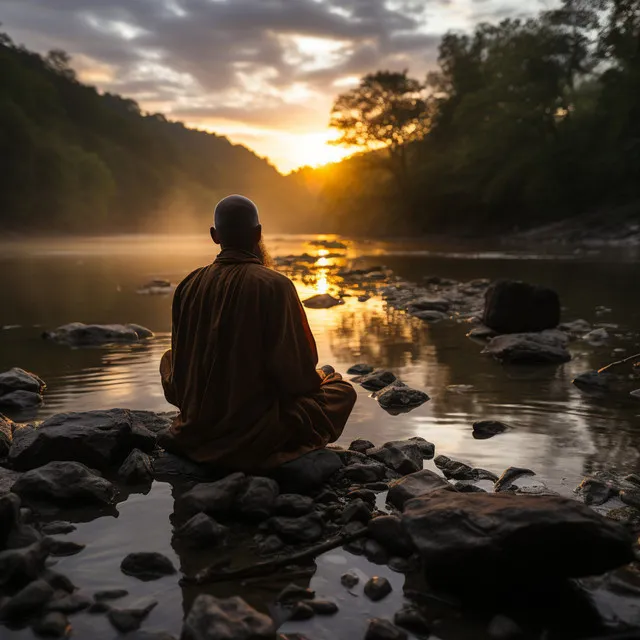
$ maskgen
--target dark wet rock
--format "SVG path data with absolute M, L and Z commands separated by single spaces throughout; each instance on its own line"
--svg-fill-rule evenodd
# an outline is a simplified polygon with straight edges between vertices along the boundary
M 486 493 L 486 491 L 480 487 L 474 485 L 464 481 L 458 481 L 453 484 L 454 490 L 465 493 Z
M 347 524 L 353 522 L 358 522 L 366 524 L 372 518 L 371 507 L 361 499 L 355 499 L 346 506 L 342 514 L 340 519 L 343 524 Z
M 335 298 L 329 294 L 317 294 L 303 301 L 304 306 L 311 309 L 325 309 L 344 304 L 344 301 L 338 298 Z
M 399 573 L 408 573 L 420 566 L 420 564 L 415 562 L 412 557 L 406 558 L 408 557 L 393 556 L 388 559 L 387 566 L 393 571 Z
M 160 553 L 154 552 L 135 552 L 126 556 L 121 563 L 121 571 L 127 575 L 146 581 L 154 580 L 164 576 L 176 574 L 176 570 L 170 559 Z
M 513 467 L 508 467 L 495 482 L 494 487 L 494 491 L 498 492 L 506 490 L 518 478 L 524 475 L 537 475 L 532 470 L 523 468 Z
M 93 602 L 92 598 L 90 596 L 80 593 L 73 593 L 69 594 L 66 594 L 62 597 L 52 599 L 47 605 L 47 610 L 61 612 L 67 614 L 72 614 L 89 608 Z
M 364 555 L 364 540 L 359 538 L 352 541 L 344 545 L 343 548 L 345 551 L 354 555 L 360 556 Z
M 393 373 L 387 370 L 376 370 L 366 375 L 357 377 L 351 381 L 358 383 L 366 389 L 372 391 L 377 391 L 381 390 L 395 382 L 397 378 Z
M 21 475 L 21 473 L 14 470 L 8 469 L 4 467 L 0 467 L 0 496 L 4 495 L 10 492 L 12 487 Z
M 0 373 L 0 406 L 5 405 L 4 398 L 16 392 L 23 392 L 31 394 L 35 396 L 41 396 L 44 391 L 46 387 L 44 381 L 34 374 L 26 371 L 23 369 L 15 367 L 7 371 Z M 36 404 L 41 403 L 41 397 L 39 397 Z
M 609 340 L 610 336 L 606 329 L 604 327 L 600 327 L 589 332 L 582 337 L 582 341 L 583 340 L 593 346 L 601 346 L 605 344 Z
M 344 477 L 354 482 L 366 483 L 375 482 L 383 479 L 386 474 L 386 465 L 379 463 L 356 463 L 343 468 L 342 473 Z
M 47 637 L 62 637 L 66 636 L 70 626 L 67 617 L 61 612 L 53 611 L 48 613 L 35 623 L 33 624 L 32 629 L 37 635 Z
M 56 557 L 64 557 L 74 555 L 82 551 L 87 545 L 68 540 L 63 540 L 52 538 L 47 538 L 46 542 L 50 555 Z
M 0 459 L 4 458 L 8 455 L 13 439 L 13 426 L 14 424 L 11 420 L 0 414 Z
M 492 329 L 483 325 L 481 325 L 471 329 L 465 336 L 472 339 L 481 340 L 487 340 L 496 336 L 498 333 Z
M 162 631 L 157 631 L 139 630 L 126 634 L 126 640 L 176 640 L 175 636 Z
M 211 640 L 216 638 L 234 640 L 272 640 L 275 634 L 275 626 L 270 618 L 258 612 L 247 604 L 244 600 L 238 597 L 218 598 L 208 595 L 198 595 L 184 623 L 181 640 Z
M 404 443 L 402 447 L 390 442 L 381 447 L 377 447 L 368 451 L 367 455 L 371 458 L 379 462 L 403 475 L 408 475 L 419 471 L 423 466 L 423 457 L 419 447 L 415 444 L 410 444 Z
M 538 332 L 556 327 L 560 321 L 560 302 L 557 293 L 550 289 L 518 281 L 500 280 L 491 284 L 485 292 L 485 306 L 482 320 L 484 325 L 502 334 L 511 334 L 533 332 Z
M 305 515 L 313 510 L 314 506 L 314 501 L 311 497 L 295 494 L 282 494 L 277 497 L 273 505 L 274 514 L 291 517 L 295 517 Z
M 73 532 L 78 528 L 74 524 L 64 521 L 53 521 L 51 522 L 45 523 L 40 526 L 41 532 L 45 535 L 50 535 L 67 534 Z
M 19 390 L 8 393 L 4 395 L 0 396 L 0 407 L 4 409 L 8 409 L 16 411 L 24 410 L 39 406 L 43 403 L 43 399 L 41 395 L 33 392 Z
M 447 479 L 462 480 L 472 480 L 472 481 L 484 479 L 490 480 L 494 482 L 498 479 L 498 475 L 486 470 L 477 468 L 473 468 L 461 462 L 453 460 L 441 454 L 434 459 L 434 463 L 443 473 Z
M 235 503 L 236 497 L 244 488 L 246 479 L 243 473 L 238 472 L 231 474 L 224 478 L 215 482 L 198 484 L 179 499 L 179 509 L 190 515 L 202 512 L 212 515 L 224 514 L 230 512 Z
M 384 547 L 380 543 L 373 539 L 366 539 L 363 546 L 364 554 L 370 562 L 380 565 L 386 564 L 389 558 L 389 555 Z
M 136 607 L 121 609 L 112 608 L 107 612 L 107 616 L 112 625 L 121 633 L 125 633 L 136 630 L 140 627 L 141 623 L 158 604 L 156 600 L 147 600 L 149 601 L 139 603 Z
M 211 482 L 219 480 L 225 474 L 217 473 L 212 473 L 212 468 L 210 465 L 197 463 L 186 458 L 163 451 L 152 460 L 153 474 L 155 479 L 172 483 L 187 482 Z M 162 431 L 159 435 L 159 443 L 162 444 Z
M 290 609 L 289 620 L 294 621 L 301 621 L 308 620 L 314 617 L 315 613 L 312 607 L 307 604 L 303 602 L 295 602 Z
M 306 454 L 295 460 L 283 464 L 270 475 L 278 482 L 282 493 L 312 493 L 322 487 L 336 472 L 342 468 L 343 464 L 339 456 L 334 452 L 327 449 L 320 449 Z
M 402 512 L 406 502 L 411 499 L 440 489 L 451 491 L 456 491 L 446 480 L 432 471 L 425 469 L 390 483 L 387 501 Z
M 315 502 L 322 504 L 328 504 L 338 502 L 339 498 L 335 492 L 329 489 L 325 489 L 315 497 Z
M 322 538 L 324 529 L 321 517 L 316 513 L 312 513 L 307 515 L 296 518 L 284 517 L 273 517 L 268 521 L 271 528 L 286 542 L 291 543 L 314 542 Z
M 417 315 L 418 312 L 427 311 L 433 311 L 445 313 L 450 309 L 452 303 L 448 300 L 443 298 L 432 298 L 424 297 L 412 301 L 407 307 L 407 312 L 412 315 Z
M 261 477 L 249 477 L 236 496 L 233 508 L 234 512 L 243 517 L 252 520 L 263 520 L 269 517 L 273 511 L 274 503 L 279 493 L 279 487 L 277 482 L 273 479 Z
M 45 606 L 54 595 L 53 589 L 45 580 L 39 579 L 32 582 L 26 586 L 6 602 L 0 611 L 0 618 L 11 621 L 23 619 L 37 615 Z
M 410 315 L 426 322 L 433 323 L 448 319 L 449 315 L 445 313 L 439 311 L 433 310 L 418 310 L 408 313 Z
M 99 601 L 119 599 L 125 597 L 130 593 L 124 589 L 108 589 L 95 592 L 93 596 L 95 600 Z
M 328 600 L 317 600 L 307 600 L 302 602 L 310 607 L 316 615 L 327 616 L 336 614 L 339 610 L 338 606 L 335 602 Z
M 282 589 L 276 598 L 276 602 L 282 604 L 288 604 L 304 600 L 313 600 L 315 597 L 315 592 L 308 588 L 300 586 L 294 583 L 291 583 Z
M 428 460 L 433 458 L 435 453 L 435 445 L 421 437 L 415 436 L 417 437 L 412 437 L 406 440 L 392 441 L 387 443 L 383 446 L 387 446 L 391 445 L 399 448 L 403 450 L 407 448 L 413 449 L 413 447 L 418 447 L 423 459 Z
M 131 324 L 120 324 L 102 325 L 94 324 L 88 325 L 78 322 L 74 322 L 43 333 L 43 338 L 65 345 L 75 347 L 95 346 L 113 343 L 133 343 L 153 337 L 153 332 L 139 325 Z
M 38 468 L 28 471 L 20 476 L 13 486 L 12 491 L 18 494 L 23 499 L 64 504 L 76 505 L 88 503 L 99 504 L 110 504 L 114 501 L 117 491 L 114 485 L 84 465 L 76 462 L 55 461 Z
M 514 364 L 556 364 L 568 362 L 572 358 L 566 347 L 568 338 L 565 333 L 555 330 L 549 330 L 538 333 L 520 333 L 504 335 L 500 335 L 490 340 L 482 353 L 488 354 L 502 362 Z
M 361 499 L 368 505 L 371 507 L 374 507 L 376 502 L 376 493 L 368 489 L 354 489 L 349 492 L 346 497 L 348 501 L 349 500 Z
M 20 522 L 20 510 L 21 504 L 20 499 L 15 493 L 9 493 L 0 496 L 0 549 L 4 549 L 10 535 L 18 526 Z
M 598 506 L 603 504 L 613 497 L 617 495 L 618 491 L 603 481 L 593 478 L 584 478 L 575 491 L 584 498 L 585 504 L 589 505 Z
M 500 614 L 495 616 L 490 622 L 487 629 L 487 632 L 490 637 L 495 640 L 514 640 L 525 637 L 525 634 L 518 624 L 511 619 L 503 615 Z
M 128 456 L 118 470 L 118 476 L 122 482 L 128 485 L 149 485 L 153 480 L 153 465 L 151 457 L 138 449 L 134 449 Z
M 387 620 L 379 618 L 374 618 L 370 620 L 365 636 L 365 640 L 407 640 L 407 634 Z
M 133 412 L 123 409 L 112 409 L 86 412 L 57 414 L 46 420 L 37 428 L 30 427 L 15 431 L 9 459 L 15 468 L 25 470 L 41 466 L 53 461 L 74 461 L 102 471 L 109 470 L 120 465 L 134 448 L 150 451 L 155 447 L 156 436 L 140 424 Z
M 340 458 L 344 465 L 349 466 L 356 464 L 367 464 L 371 460 L 363 453 L 351 450 L 345 449 L 331 448 Z
M 601 372 L 593 370 L 583 373 L 577 376 L 572 382 L 579 390 L 590 395 L 603 396 L 615 391 L 617 385 L 615 377 L 606 371 Z
M 480 580 L 486 588 L 510 585 L 515 581 L 533 582 L 599 574 L 627 563 L 633 558 L 630 534 L 622 525 L 612 522 L 576 501 L 556 496 L 520 496 L 509 492 L 494 494 L 467 494 L 439 490 L 406 503 L 402 518 L 402 524 L 420 553 L 430 584 L 456 591 L 473 590 Z
M 494 436 L 509 430 L 510 427 L 504 423 L 493 420 L 477 421 L 473 425 L 473 437 L 476 439 L 488 439 Z
M 175 531 L 175 537 L 187 546 L 193 548 L 212 547 L 218 544 L 224 540 L 228 534 L 228 528 L 220 524 L 205 513 L 199 513 L 194 516 L 183 525 Z
M 260 554 L 265 555 L 270 555 L 278 552 L 282 550 L 284 546 L 283 542 L 276 534 L 271 534 L 261 541 L 258 546 L 258 550 Z
M 412 554 L 414 550 L 411 540 L 403 528 L 400 518 L 391 515 L 377 517 L 369 521 L 368 526 L 369 536 L 381 544 L 392 554 L 398 556 L 408 556 Z
M 364 439 L 357 439 L 353 441 L 349 446 L 349 450 L 355 451 L 363 454 L 367 452 L 367 450 L 374 448 L 376 446 L 368 440 Z
M 95 601 L 86 611 L 87 613 L 92 614 L 105 614 L 111 609 L 111 605 L 106 601 Z
M 620 498 L 626 505 L 634 507 L 640 509 L 640 490 L 622 490 L 619 494 Z
M 364 592 L 367 597 L 373 601 L 378 601 L 386 597 L 392 590 L 390 582 L 384 577 L 375 576 L 368 580 L 364 587 Z
M 430 626 L 425 618 L 418 609 L 410 605 L 406 605 L 394 615 L 394 623 L 398 626 L 403 628 L 419 636 L 429 636 L 431 632 Z
M 6 541 L 6 546 L 8 549 L 21 548 L 29 546 L 42 540 L 42 536 L 38 530 L 34 526 L 30 525 L 19 524 L 10 533 Z
M 367 364 L 360 363 L 352 366 L 346 371 L 348 375 L 360 376 L 367 375 L 374 371 L 374 367 Z
M 73 593 L 77 588 L 69 578 L 65 575 L 49 569 L 48 569 L 39 576 L 49 583 L 55 591 L 63 591 L 69 593 Z
M 578 319 L 573 321 L 561 323 L 557 328 L 561 330 L 574 335 L 583 334 L 588 332 L 592 329 L 590 323 L 583 319 Z
M 351 572 L 347 572 L 341 576 L 341 584 L 348 589 L 352 589 L 358 584 L 360 580 L 357 574 Z

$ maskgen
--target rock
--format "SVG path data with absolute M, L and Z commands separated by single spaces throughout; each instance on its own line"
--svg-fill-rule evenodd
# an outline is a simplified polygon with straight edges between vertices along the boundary
M 110 470 L 120 465 L 134 448 L 138 448 L 144 451 L 151 451 L 155 447 L 156 437 L 136 420 L 134 413 L 123 409 L 112 409 L 86 412 L 57 414 L 46 420 L 37 428 L 23 428 L 15 433 L 9 459 L 14 468 L 25 470 L 41 466 L 53 461 L 74 461 L 102 471 Z
M 44 580 L 40 579 L 32 582 L 26 586 L 6 602 L 0 611 L 0 618 L 11 621 L 24 619 L 38 614 L 53 596 L 54 592 L 51 586 Z
M 329 504 L 338 502 L 339 499 L 337 495 L 334 491 L 328 489 L 324 489 L 321 493 L 317 495 L 314 501 L 321 504 Z
M 433 323 L 448 319 L 450 317 L 445 313 L 434 310 L 424 310 L 420 311 L 413 311 L 408 314 L 412 316 L 424 321 Z
M 483 469 L 473 468 L 461 462 L 455 461 L 443 455 L 439 455 L 433 460 L 436 465 L 443 473 L 447 479 L 464 480 L 474 480 L 487 479 L 495 482 L 498 478 L 496 475 L 489 471 Z
M 395 382 L 397 378 L 392 372 L 385 370 L 376 370 L 366 375 L 358 376 L 351 381 L 361 384 L 361 386 L 370 391 L 377 391 L 381 390 Z
M 404 557 L 411 555 L 414 550 L 411 540 L 403 528 L 399 517 L 389 515 L 376 517 L 368 522 L 368 529 L 370 537 L 378 542 L 393 555 Z
M 295 460 L 286 463 L 277 468 L 271 475 L 278 483 L 283 493 L 312 493 L 322 487 L 336 472 L 342 468 L 343 464 L 339 456 L 334 452 L 327 449 L 320 449 L 306 454 Z
M 374 448 L 376 446 L 368 440 L 364 439 L 357 439 L 353 441 L 349 446 L 349 450 L 354 451 L 365 454 L 367 450 Z
M 403 475 L 413 474 L 423 468 L 423 456 L 418 446 L 414 444 L 404 444 L 404 446 L 396 446 L 394 443 L 390 442 L 382 446 L 369 450 L 367 454 L 369 457 L 379 462 Z
M 172 454 L 162 450 L 159 455 L 152 460 L 154 478 L 157 480 L 166 481 L 174 484 L 182 482 L 209 482 L 209 483 L 220 479 L 220 475 L 216 475 L 212 474 L 212 469 L 210 465 L 196 463 L 183 457 Z M 161 433 L 158 440 L 162 441 L 162 435 Z
M 215 482 L 198 484 L 179 499 L 178 507 L 189 515 L 201 512 L 211 515 L 224 514 L 230 512 L 235 503 L 236 497 L 244 488 L 246 479 L 243 473 L 237 472 Z
M 52 538 L 47 538 L 45 542 L 51 556 L 58 557 L 64 557 L 74 555 L 82 551 L 86 546 L 86 545 L 67 540 L 60 540 Z
M 13 549 L 0 552 L 0 588 L 6 587 L 19 588 L 29 583 L 34 580 L 41 574 L 44 569 L 45 560 L 48 556 L 48 551 L 43 543 L 39 542 L 25 548 Z
M 334 297 L 328 294 L 317 294 L 303 301 L 305 307 L 313 309 L 325 309 L 344 304 L 343 300 Z
M 77 588 L 69 578 L 63 574 L 48 569 L 39 576 L 49 583 L 55 591 L 64 591 L 70 594 L 74 592 Z
M 69 622 L 67 618 L 62 612 L 53 611 L 48 613 L 35 623 L 32 627 L 33 631 L 39 636 L 52 637 L 63 637 L 67 635 L 70 628 Z
M 273 511 L 278 515 L 290 517 L 295 517 L 305 515 L 313 510 L 314 506 L 314 501 L 309 497 L 296 494 L 282 494 L 277 497 L 273 505 Z
M 302 602 L 310 607 L 316 615 L 320 615 L 325 616 L 332 615 L 336 614 L 339 610 L 338 606 L 335 602 L 327 600 L 307 600 Z
M 508 335 L 500 335 L 490 340 L 482 353 L 489 354 L 499 361 L 512 364 L 548 364 L 565 363 L 572 359 L 566 348 L 566 335 L 559 331 L 550 330 L 539 333 L 516 333 Z
M 315 597 L 315 592 L 308 588 L 299 586 L 294 583 L 290 583 L 280 592 L 276 598 L 276 602 L 282 604 L 289 604 L 303 600 L 313 600 Z
M 375 482 L 383 479 L 386 474 L 386 466 L 379 463 L 368 464 L 356 463 L 343 468 L 342 473 L 344 477 L 354 482 L 365 483 Z
M 599 328 L 591 331 L 583 336 L 582 339 L 586 342 L 594 346 L 600 346 L 605 344 L 609 339 L 609 335 L 605 328 Z
M 261 477 L 249 477 L 236 496 L 233 508 L 235 513 L 250 520 L 263 520 L 269 517 L 273 511 L 274 503 L 279 494 L 279 487 L 277 482 L 273 479 Z
M 76 530 L 76 526 L 69 522 L 61 521 L 54 521 L 42 524 L 40 527 L 41 531 L 44 535 L 48 535 L 67 534 L 72 532 Z
M 432 471 L 425 469 L 416 473 L 404 477 L 391 483 L 389 486 L 387 501 L 399 510 L 402 511 L 406 502 L 411 499 L 441 489 L 448 491 L 455 491 L 453 487 L 444 479 Z
M 118 609 L 112 608 L 107 613 L 107 617 L 112 624 L 119 632 L 124 633 L 136 630 L 140 627 L 141 623 L 158 604 L 156 600 L 150 600 L 142 603 L 135 607 L 124 609 Z
M 139 552 L 128 554 L 121 563 L 121 569 L 124 574 L 135 577 L 143 581 L 149 581 L 157 579 L 164 576 L 176 574 L 176 570 L 171 560 L 162 554 L 155 552 Z
M 96 601 L 114 600 L 125 597 L 130 593 L 124 589 L 109 589 L 95 592 L 93 596 Z
M 415 315 L 420 312 L 429 311 L 433 311 L 445 313 L 450 309 L 452 303 L 448 300 L 443 298 L 432 298 L 424 297 L 412 301 L 407 307 L 407 312 L 412 315 Z
M 575 491 L 583 497 L 586 505 L 600 506 L 613 497 L 617 495 L 617 491 L 607 484 L 594 478 L 584 478 Z
M 520 496 L 509 492 L 494 494 L 471 494 L 443 491 L 437 491 L 406 503 L 401 522 L 420 553 L 429 584 L 458 592 L 476 588 L 480 580 L 486 588 L 513 588 L 514 582 L 534 583 L 599 574 L 627 563 L 632 559 L 631 535 L 624 527 L 601 516 L 589 508 L 575 501 L 557 496 Z
M 386 564 L 389 558 L 389 555 L 383 546 L 375 540 L 371 539 L 365 539 L 363 548 L 364 554 L 370 562 L 380 565 Z
M 557 328 L 561 330 L 571 334 L 580 334 L 589 332 L 591 329 L 590 323 L 583 319 L 579 319 L 569 322 L 561 323 Z
M 464 481 L 458 481 L 453 484 L 454 489 L 457 491 L 467 493 L 486 493 L 485 490 L 477 486 L 468 483 Z
M 59 598 L 52 599 L 47 606 L 47 611 L 54 611 L 69 614 L 75 613 L 86 609 L 90 607 L 93 601 L 90 597 L 81 593 L 71 593 Z
M 509 487 L 515 479 L 520 477 L 523 475 L 537 475 L 532 470 L 523 468 L 513 467 L 508 467 L 495 482 L 494 487 L 495 492 L 503 491 Z
M 204 513 L 198 513 L 189 520 L 182 526 L 175 531 L 175 537 L 188 546 L 192 548 L 211 547 L 216 545 L 225 539 L 228 533 L 228 529 Z
M 494 436 L 509 430 L 510 427 L 504 423 L 493 420 L 477 421 L 473 425 L 473 437 L 476 439 L 488 439 Z
M 483 324 L 501 334 L 512 334 L 532 332 L 537 332 L 556 327 L 560 321 L 560 302 L 557 293 L 550 289 L 518 281 L 500 280 L 491 284 L 485 292 L 485 305 L 482 320 Z
M 394 623 L 398 626 L 408 630 L 415 635 L 429 637 L 431 633 L 430 627 L 427 621 L 421 613 L 414 606 L 406 605 L 394 615 Z
M 412 409 L 422 405 L 430 399 L 428 395 L 421 391 L 413 389 L 401 382 L 396 381 L 381 390 L 374 393 L 372 397 L 377 400 L 381 407 L 388 411 L 403 411 Z
M 625 476 L 624 480 L 639 487 L 640 487 L 640 475 L 633 473 L 626 476 Z
M 149 485 L 153 480 L 153 465 L 151 457 L 138 449 L 134 449 L 128 456 L 118 470 L 118 476 L 126 485 Z
M 258 549 L 259 553 L 263 555 L 270 555 L 278 552 L 283 549 L 284 545 L 283 541 L 275 534 L 272 534 L 268 536 L 259 544 Z
M 0 413 L 0 459 L 5 458 L 8 454 L 12 444 L 14 423 L 8 418 Z
M 314 240 L 307 243 L 310 245 L 316 247 L 328 249 L 347 249 L 347 245 L 339 241 L 321 240 Z M 313 261 L 314 263 L 316 259 L 314 257 Z
M 423 459 L 428 460 L 433 458 L 435 453 L 435 445 L 421 437 L 412 437 L 406 440 L 394 441 L 385 444 L 384 446 L 392 445 L 403 450 L 407 447 L 417 446 L 422 455 Z
M 4 549 L 11 533 L 19 526 L 20 520 L 20 509 L 21 503 L 19 497 L 13 493 L 9 493 L 0 496 L 0 549 Z
M 12 530 L 7 539 L 6 546 L 8 549 L 17 548 L 21 548 L 29 546 L 42 540 L 42 536 L 36 528 L 30 525 L 20 524 Z
M 346 497 L 348 501 L 349 500 L 361 499 L 371 508 L 375 507 L 376 501 L 376 493 L 368 489 L 357 489 L 349 491 Z
M 347 524 L 351 522 L 359 522 L 365 524 L 370 520 L 372 516 L 370 507 L 361 499 L 356 499 L 349 503 L 345 508 L 340 519 L 342 524 Z
M 503 615 L 496 615 L 491 621 L 487 629 L 487 633 L 492 639 L 499 640 L 513 640 L 524 637 L 524 634 L 521 628 L 511 619 Z
M 289 620 L 294 621 L 301 621 L 308 620 L 314 617 L 315 614 L 313 608 L 307 604 L 303 602 L 295 602 L 290 609 Z
M 481 325 L 471 329 L 466 335 L 466 337 L 473 339 L 485 341 L 498 335 L 498 333 L 492 329 L 483 325 Z
M 355 573 L 351 572 L 347 572 L 341 576 L 341 584 L 348 589 L 352 589 L 359 583 L 360 579 Z
M 393 590 L 387 578 L 375 576 L 368 580 L 364 587 L 364 593 L 371 601 L 378 601 L 386 597 Z
M 161 279 L 155 279 L 146 283 L 139 288 L 135 293 L 142 295 L 169 295 L 175 291 L 176 285 L 174 285 L 169 281 Z
M 272 640 L 275 633 L 275 627 L 271 619 L 252 608 L 241 597 L 218 598 L 208 595 L 198 595 L 184 623 L 181 640 L 211 640 L 215 639 L 242 640 Z
M 638 390 L 631 391 L 630 394 L 630 395 L 632 398 L 640 400 L 640 389 L 636 389 Z
M 2 404 L 2 397 L 16 391 L 23 391 L 32 393 L 40 396 L 46 388 L 44 381 L 34 374 L 17 367 L 1 373 L 0 374 L 0 404 Z
M 367 364 L 355 364 L 346 371 L 348 375 L 360 376 L 367 375 L 374 371 L 374 367 Z
M 273 517 L 268 521 L 270 526 L 285 542 L 294 543 L 314 542 L 322 538 L 323 534 L 323 521 L 317 513 L 313 513 L 298 518 L 282 517 Z
M 25 472 L 14 484 L 11 490 L 23 498 L 37 501 L 76 505 L 85 503 L 110 504 L 114 501 L 117 491 L 115 487 L 110 482 L 80 463 L 59 461 L 46 464 L 39 468 Z
M 407 634 L 387 620 L 378 618 L 374 618 L 370 620 L 365 636 L 365 640 L 407 640 Z
M 88 325 L 78 322 L 74 322 L 43 333 L 43 338 L 49 340 L 72 347 L 82 347 L 124 342 L 129 343 L 136 342 L 153 337 L 153 332 L 139 325 L 131 324 L 124 325 L 120 324 L 102 325 L 94 324 Z
M 640 509 L 640 491 L 636 490 L 622 490 L 619 494 L 620 498 L 624 504 Z
M 43 399 L 40 394 L 28 391 L 17 390 L 0 396 L 0 407 L 6 409 L 10 409 L 15 411 L 24 410 L 41 405 L 43 403 Z

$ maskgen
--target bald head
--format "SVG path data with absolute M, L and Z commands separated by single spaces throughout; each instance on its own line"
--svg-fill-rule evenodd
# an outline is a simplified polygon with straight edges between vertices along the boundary
M 214 213 L 214 226 L 211 231 L 213 240 L 224 247 L 230 247 L 251 250 L 260 242 L 261 230 L 257 206 L 249 199 L 240 195 L 232 195 L 223 199 L 216 205 Z

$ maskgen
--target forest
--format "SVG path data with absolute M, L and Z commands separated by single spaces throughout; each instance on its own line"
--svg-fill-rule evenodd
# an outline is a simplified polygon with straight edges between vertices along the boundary
M 106 93 L 78 82 L 67 53 L 55 50 L 43 57 L 14 44 L 7 34 L 0 35 L 0 215 L 2 234 L 63 232 L 67 233 L 176 232 L 207 228 L 216 201 L 232 192 L 244 193 L 259 203 L 264 220 L 274 232 L 306 230 L 312 216 L 305 219 L 298 214 L 312 209 L 305 200 L 306 188 L 282 176 L 272 165 L 243 146 L 231 144 L 227 138 L 187 128 L 182 123 L 170 122 L 162 114 L 144 114 L 134 100 Z
M 564 0 L 558 9 L 543 12 L 531 19 L 508 19 L 496 24 L 479 24 L 473 33 L 446 33 L 439 46 L 438 68 L 423 81 L 404 73 L 380 71 L 363 77 L 358 87 L 336 98 L 330 123 L 340 131 L 339 144 L 358 144 L 371 151 L 323 168 L 298 170 L 291 178 L 311 189 L 331 227 L 341 232 L 373 235 L 418 233 L 493 234 L 532 227 L 571 217 L 588 225 L 594 211 L 624 210 L 626 215 L 640 222 L 640 0 Z

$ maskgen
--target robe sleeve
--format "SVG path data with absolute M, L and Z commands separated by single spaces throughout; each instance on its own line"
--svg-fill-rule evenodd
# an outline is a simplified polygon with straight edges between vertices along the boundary
M 292 282 L 284 279 L 275 289 L 270 301 L 268 332 L 266 342 L 269 349 L 268 372 L 273 379 L 276 387 L 281 395 L 294 396 L 309 394 L 320 388 L 321 379 L 316 370 L 318 359 L 317 348 L 303 307 Z

